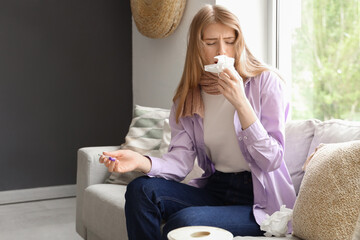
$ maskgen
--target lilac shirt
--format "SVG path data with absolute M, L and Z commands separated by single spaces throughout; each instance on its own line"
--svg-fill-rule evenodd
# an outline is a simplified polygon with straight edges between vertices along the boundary
M 281 205 L 286 205 L 287 208 L 293 208 L 296 198 L 296 196 L 292 181 L 284 161 L 285 125 L 289 107 L 285 94 L 285 86 L 281 79 L 273 72 L 265 72 L 255 77 L 249 78 L 245 84 L 245 93 L 257 116 L 258 120 L 243 131 L 236 110 L 234 116 L 234 125 L 240 149 L 251 170 L 252 174 L 254 194 L 254 203 L 253 208 L 256 221 L 259 225 L 265 218 L 267 213 L 270 215 L 276 211 L 279 211 Z M 151 177 L 160 177 L 177 181 L 182 181 L 193 168 L 195 156 L 197 157 L 199 166 L 205 171 L 201 178 L 192 180 L 189 184 L 198 187 L 202 187 L 206 184 L 208 177 L 212 175 L 215 170 L 214 165 L 207 155 L 204 141 L 203 120 L 200 116 L 196 114 L 191 117 L 186 117 L 180 118 L 178 125 L 175 119 L 176 106 L 175 103 L 170 112 L 171 141 L 169 147 L 169 152 L 163 155 L 162 158 L 151 157 L 152 165 L 151 171 L 147 175 Z

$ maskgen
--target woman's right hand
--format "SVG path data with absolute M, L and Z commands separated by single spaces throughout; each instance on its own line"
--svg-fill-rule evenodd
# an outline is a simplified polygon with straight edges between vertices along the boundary
M 150 159 L 138 153 L 131 150 L 116 150 L 118 151 L 108 152 L 103 152 L 103 155 L 100 156 L 99 161 L 100 163 L 104 163 L 104 164 L 108 169 L 109 172 L 116 172 L 123 173 L 133 171 L 139 171 L 144 173 L 148 173 L 151 169 L 151 163 Z M 113 162 L 104 156 L 108 156 L 117 159 Z

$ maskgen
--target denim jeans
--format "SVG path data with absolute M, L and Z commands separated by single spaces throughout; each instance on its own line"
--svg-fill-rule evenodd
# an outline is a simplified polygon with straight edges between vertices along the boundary
M 253 193 L 251 172 L 231 173 L 224 173 L 216 171 L 210 178 L 207 184 L 204 188 L 198 188 L 173 181 L 158 178 L 140 177 L 131 182 L 127 187 L 125 208 L 126 220 L 128 235 L 129 240 L 147 240 L 145 239 L 154 240 L 161 239 L 166 240 L 168 232 L 179 227 L 190 226 L 210 226 L 219 227 L 228 230 L 235 236 L 257 236 L 264 235 L 254 218 L 252 209 L 253 201 Z M 160 226 L 165 221 L 165 224 L 161 232 Z

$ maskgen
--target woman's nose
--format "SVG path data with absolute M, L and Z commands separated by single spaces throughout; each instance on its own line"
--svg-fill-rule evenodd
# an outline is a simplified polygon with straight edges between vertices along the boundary
M 218 49 L 217 55 L 226 55 L 226 53 L 225 44 L 221 41 L 220 41 Z

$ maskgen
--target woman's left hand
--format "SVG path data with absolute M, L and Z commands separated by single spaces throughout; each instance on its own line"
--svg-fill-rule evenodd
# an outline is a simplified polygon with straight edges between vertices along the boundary
M 219 82 L 219 90 L 232 105 L 237 109 L 243 105 L 246 100 L 246 97 L 244 89 L 244 85 L 243 80 L 240 75 L 227 68 L 226 68 L 218 75 L 220 79 Z

